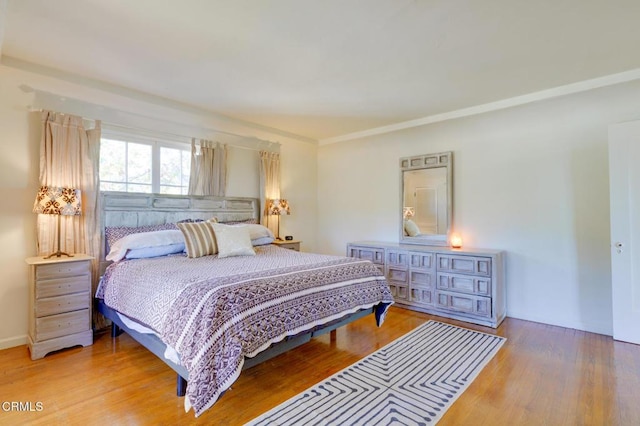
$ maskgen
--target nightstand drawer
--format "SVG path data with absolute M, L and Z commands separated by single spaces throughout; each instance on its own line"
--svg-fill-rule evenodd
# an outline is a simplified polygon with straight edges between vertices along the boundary
M 77 275 L 90 274 L 90 263 L 87 261 L 81 261 L 79 262 L 63 262 L 36 266 L 36 279 L 43 279 L 65 277 Z
M 36 298 L 38 299 L 88 291 L 90 283 L 89 275 L 77 276 L 66 278 L 43 280 L 36 281 Z
M 300 251 L 300 247 L 301 241 L 295 240 L 276 240 L 271 243 L 274 245 L 282 248 L 296 251 Z
M 35 305 L 36 317 L 42 317 L 62 313 L 80 310 L 89 306 L 90 301 L 89 292 L 82 293 L 53 297 L 40 299 L 36 301 Z
M 90 329 L 90 321 L 89 308 L 84 310 L 55 315 L 45 317 L 36 319 L 36 339 L 40 341 L 81 332 L 86 331 Z
M 292 250 L 298 250 L 299 252 L 299 243 L 281 243 L 277 245 L 279 246 L 279 247 Z

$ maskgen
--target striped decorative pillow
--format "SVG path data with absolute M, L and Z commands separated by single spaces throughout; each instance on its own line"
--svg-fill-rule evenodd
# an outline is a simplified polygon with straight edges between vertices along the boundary
M 182 232 L 184 236 L 187 255 L 190 258 L 196 258 L 204 256 L 216 254 L 218 251 L 215 238 L 214 230 L 210 222 L 179 223 L 177 225 Z

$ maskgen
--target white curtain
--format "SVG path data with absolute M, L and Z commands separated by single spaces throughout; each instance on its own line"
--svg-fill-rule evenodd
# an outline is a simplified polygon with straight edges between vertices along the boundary
M 260 151 L 260 192 L 262 211 L 261 220 L 261 224 L 269 228 L 276 235 L 277 231 L 279 216 L 271 216 L 267 214 L 267 202 L 272 199 L 280 199 L 280 154 L 271 152 Z
M 200 140 L 198 146 L 194 137 L 192 141 L 190 181 L 189 182 L 189 195 L 200 195 L 223 196 L 226 194 L 227 169 L 227 146 L 204 140 Z
M 82 204 L 82 212 L 80 216 L 62 216 L 39 214 L 37 221 L 37 255 L 48 255 L 56 250 L 57 238 L 57 221 L 60 220 L 60 250 L 69 253 L 85 253 L 95 258 L 92 266 L 94 291 L 97 284 L 98 260 L 100 253 L 100 235 L 98 211 L 99 171 L 100 121 L 96 121 L 93 129 L 85 130 L 82 117 L 45 111 L 41 115 L 43 127 L 40 149 L 40 186 L 70 187 L 81 190 Z

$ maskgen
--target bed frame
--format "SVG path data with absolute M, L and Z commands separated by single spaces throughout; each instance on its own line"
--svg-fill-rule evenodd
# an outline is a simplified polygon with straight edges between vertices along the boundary
M 97 299 L 97 308 L 99 312 L 112 321 L 111 337 L 115 338 L 124 332 L 128 334 L 135 340 L 154 354 L 177 373 L 176 396 L 184 396 L 186 392 L 186 386 L 188 378 L 188 372 L 182 365 L 176 364 L 164 357 L 166 346 L 159 338 L 152 334 L 141 333 L 126 326 L 114 310 L 105 305 L 102 299 Z M 340 327 L 374 312 L 374 308 L 369 308 L 344 317 L 338 320 L 295 336 L 288 337 L 284 340 L 274 344 L 269 348 L 252 358 L 245 358 L 243 370 L 252 367 L 290 350 L 308 342 L 314 337 L 331 332 L 333 341 L 335 337 L 335 330 Z
M 260 211 L 258 199 L 241 197 L 211 197 L 128 193 L 114 192 L 102 192 L 100 198 L 101 207 L 102 239 L 100 259 L 100 269 L 101 275 L 109 262 L 105 261 L 106 251 L 106 243 L 103 229 L 108 226 L 122 226 L 133 227 L 171 223 L 186 219 L 208 219 L 215 216 L 220 222 L 239 221 L 249 219 L 259 219 Z M 111 334 L 114 339 L 124 331 L 158 357 L 177 373 L 177 396 L 185 396 L 188 373 L 183 366 L 166 359 L 164 355 L 166 346 L 156 335 L 141 333 L 126 326 L 114 310 L 105 305 L 103 299 L 96 299 L 97 310 L 112 322 Z M 288 337 L 252 358 L 245 358 L 243 369 L 249 368 L 301 345 L 307 342 L 314 337 L 331 332 L 332 340 L 335 339 L 335 329 L 375 312 L 375 307 L 359 311 L 295 336 Z

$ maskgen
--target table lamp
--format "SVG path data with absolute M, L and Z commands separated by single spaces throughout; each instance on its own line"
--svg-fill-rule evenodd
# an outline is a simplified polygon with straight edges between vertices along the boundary
M 60 250 L 60 241 L 61 235 L 60 220 L 60 216 L 77 216 L 81 215 L 81 193 L 80 189 L 62 187 L 42 186 L 37 194 L 33 209 L 33 213 L 44 214 L 57 215 L 57 251 L 44 258 L 47 259 L 54 256 L 59 257 L 63 255 L 70 257 L 74 257 L 73 256 Z

